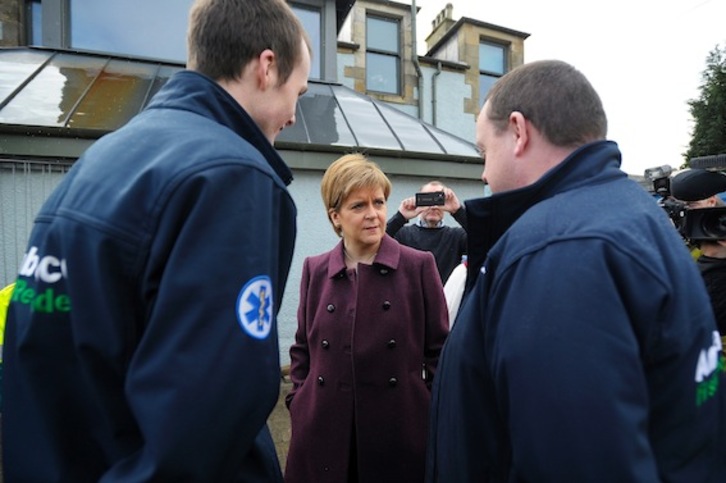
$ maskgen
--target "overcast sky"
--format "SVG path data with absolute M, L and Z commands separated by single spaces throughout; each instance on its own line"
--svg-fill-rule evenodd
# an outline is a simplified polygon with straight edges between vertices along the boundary
M 602 98 L 609 122 L 608 137 L 618 143 L 623 154 L 623 171 L 641 175 L 646 168 L 666 164 L 676 168 L 681 165 L 691 137 L 692 124 L 687 101 L 698 97 L 701 78 L 708 54 L 717 46 L 726 47 L 726 0 L 612 0 L 608 2 L 592 3 L 580 0 L 524 0 L 500 2 L 477 0 L 415 0 L 419 10 L 417 27 L 419 55 L 425 54 L 425 38 L 431 31 L 431 22 L 447 3 L 452 3 L 455 21 L 464 16 L 531 34 L 525 41 L 525 62 L 543 59 L 559 59 L 571 63 L 588 77 Z

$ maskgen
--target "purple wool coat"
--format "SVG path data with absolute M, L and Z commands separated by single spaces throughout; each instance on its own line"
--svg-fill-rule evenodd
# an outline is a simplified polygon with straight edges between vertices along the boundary
M 331 251 L 305 260 L 301 283 L 297 333 L 290 351 L 293 388 L 286 401 L 291 415 L 292 433 L 285 474 L 286 483 L 341 483 L 347 481 L 354 437 L 360 483 L 418 483 L 423 482 L 431 383 L 442 346 L 448 333 L 448 313 L 442 286 L 433 255 L 404 246 L 385 234 L 372 266 L 359 264 L 357 272 L 346 270 L 342 241 Z

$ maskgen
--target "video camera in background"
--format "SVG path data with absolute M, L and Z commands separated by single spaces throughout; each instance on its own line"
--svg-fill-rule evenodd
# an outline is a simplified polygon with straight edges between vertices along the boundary
M 671 195 L 671 180 L 672 168 L 669 164 L 645 169 L 644 177 L 651 182 L 653 187 L 652 191 L 658 196 L 658 205 L 662 207 L 668 215 L 679 233 L 683 234 L 682 229 L 684 225 L 687 207 L 686 203 L 673 199 Z
M 688 203 L 707 199 L 726 191 L 726 154 L 692 158 L 690 162 L 691 169 L 671 177 L 671 168 L 667 165 L 645 170 L 645 177 L 653 183 L 654 192 L 660 196 L 658 203 L 663 207 L 683 238 L 690 241 L 719 240 L 726 240 L 726 206 L 721 206 L 706 208 L 689 208 Z

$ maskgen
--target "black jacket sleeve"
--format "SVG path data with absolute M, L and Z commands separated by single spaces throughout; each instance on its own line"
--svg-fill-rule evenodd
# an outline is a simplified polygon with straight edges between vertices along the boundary
M 396 235 L 398 232 L 408 221 L 399 211 L 395 211 L 397 212 L 388 220 L 386 229 L 386 233 L 390 236 L 396 238 Z
M 464 204 L 461 204 L 460 208 L 452 215 L 453 217 L 460 225 L 464 230 L 468 230 L 468 225 L 467 221 L 466 210 Z M 388 224 L 390 227 L 390 220 Z

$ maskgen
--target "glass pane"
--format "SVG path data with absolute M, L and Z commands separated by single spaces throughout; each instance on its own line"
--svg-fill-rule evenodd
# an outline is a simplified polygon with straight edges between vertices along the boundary
M 296 115 L 296 124 L 283 130 L 277 139 L 281 141 L 286 141 L 326 145 L 356 146 L 356 142 L 329 85 L 310 83 L 308 92 L 299 99 Z
M 42 9 L 40 0 L 36 0 L 31 3 L 31 28 L 30 43 L 31 45 L 42 46 Z
M 339 105 L 357 140 L 357 145 L 366 147 L 396 150 L 402 150 L 401 146 L 395 138 L 376 108 L 369 99 L 341 86 L 332 87 Z
M 452 155 L 455 155 L 480 158 L 480 156 L 475 144 L 471 143 L 439 129 L 429 125 L 427 128 L 439 143 L 444 147 L 445 153 Z
M 486 96 L 491 88 L 498 79 L 498 77 L 490 76 L 481 74 L 479 77 L 479 105 L 480 109 L 483 106 Z
M 24 82 L 49 58 L 51 54 L 46 52 L 4 50 L 0 50 L 0 78 L 0 104 L 19 87 Z
M 310 38 L 313 50 L 313 58 L 311 68 L 310 78 L 317 79 L 321 79 L 322 46 L 321 41 L 321 15 L 320 11 L 307 8 L 292 6 L 292 9 L 299 18 Z
M 83 98 L 68 123 L 68 127 L 112 130 L 117 129 L 141 110 L 143 103 L 150 88 L 158 67 L 153 64 L 145 64 L 120 60 L 112 60 L 103 70 Z
M 376 103 L 382 114 L 395 134 L 403 145 L 404 150 L 409 151 L 432 153 L 443 153 L 441 146 L 434 140 L 419 120 L 383 103 Z
M 306 144 L 309 143 L 309 134 L 308 136 L 306 121 L 300 105 L 301 97 L 296 107 L 296 113 L 295 111 L 296 122 L 291 126 L 285 127 L 278 135 L 275 142 L 286 142 Z
M 399 65 L 397 57 L 372 53 L 366 53 L 366 84 L 367 90 L 395 94 L 399 94 Z
M 11 124 L 22 124 L 44 126 L 63 126 L 67 118 L 92 81 L 98 74 L 106 63 L 106 59 L 68 54 L 58 54 L 0 113 L 0 122 Z
M 497 74 L 504 74 L 506 66 L 505 63 L 505 47 L 500 45 L 484 43 L 479 43 L 479 70 Z
M 324 144 L 352 146 L 356 144 L 355 139 L 336 99 L 330 86 L 317 84 L 309 86 L 309 91 L 299 101 L 309 132 L 310 142 L 314 144 Z
M 71 22 L 71 43 L 73 48 L 173 60 L 181 62 L 186 62 L 186 34 L 189 10 L 194 0 L 128 0 L 120 1 L 70 0 Z
M 399 34 L 398 21 L 391 19 L 384 19 L 372 17 L 367 17 L 367 27 L 366 36 L 367 48 L 391 52 L 395 54 L 399 54 Z

